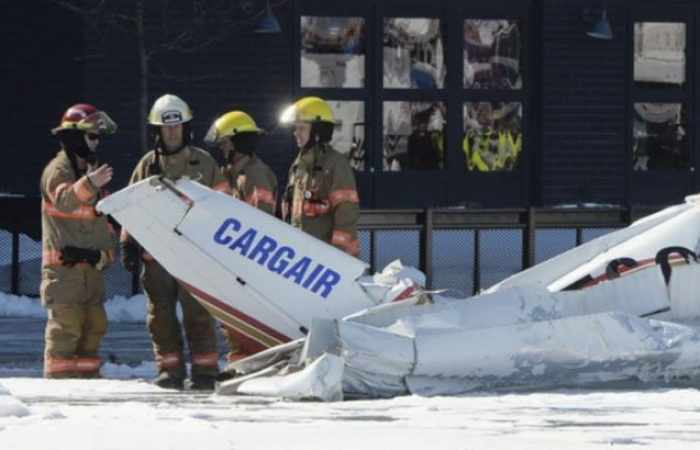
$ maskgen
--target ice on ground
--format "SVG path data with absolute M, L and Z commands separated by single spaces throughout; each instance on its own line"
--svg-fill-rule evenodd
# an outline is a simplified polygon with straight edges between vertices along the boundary
M 176 450 L 211 449 L 266 450 L 283 448 L 287 450 L 318 449 L 350 450 L 383 448 L 420 449 L 545 449 L 564 448 L 568 450 L 595 449 L 622 446 L 626 449 L 657 448 L 684 450 L 697 447 L 700 436 L 698 429 L 700 394 L 696 389 L 633 391 L 596 391 L 566 390 L 544 393 L 485 394 L 464 396 L 425 398 L 412 395 L 388 400 L 354 401 L 339 403 L 292 403 L 257 397 L 228 397 L 163 390 L 139 380 L 52 380 L 12 378 L 3 380 L 16 399 L 25 403 L 32 414 L 21 416 L 0 416 L 0 441 L 3 450 L 41 449 L 46 450 L 106 450 L 123 449 Z

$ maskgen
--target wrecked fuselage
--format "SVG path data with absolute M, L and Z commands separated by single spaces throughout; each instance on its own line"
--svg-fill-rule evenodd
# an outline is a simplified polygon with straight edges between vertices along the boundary
M 631 380 L 664 381 L 680 377 L 694 379 L 700 368 L 700 335 L 691 322 L 700 316 L 700 268 L 695 256 L 700 234 L 700 207 L 693 198 L 565 253 L 507 279 L 478 296 L 455 298 L 422 291 L 423 274 L 394 262 L 381 273 L 369 276 L 363 263 L 243 203 L 183 178 L 175 182 L 152 178 L 105 198 L 98 209 L 115 217 L 161 264 L 182 281 L 219 320 L 259 343 L 261 353 L 230 365 L 239 376 L 220 385 L 221 394 L 247 394 L 337 400 L 347 397 L 386 397 L 410 393 L 425 395 L 457 394 L 477 389 L 576 386 Z

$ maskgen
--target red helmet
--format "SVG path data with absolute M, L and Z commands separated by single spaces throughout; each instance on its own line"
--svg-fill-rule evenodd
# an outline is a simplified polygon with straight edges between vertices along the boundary
M 116 123 L 104 112 L 89 104 L 81 103 L 72 106 L 66 110 L 62 117 L 60 125 L 52 130 L 52 134 L 56 134 L 63 130 L 68 130 L 72 129 L 99 134 L 112 134 L 116 131 L 117 127 Z

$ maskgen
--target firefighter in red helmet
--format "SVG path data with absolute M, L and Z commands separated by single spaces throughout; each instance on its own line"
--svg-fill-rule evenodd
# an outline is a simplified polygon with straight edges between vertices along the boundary
M 87 378 L 99 377 L 100 361 L 97 350 L 108 326 L 104 306 L 104 284 L 102 270 L 112 261 L 116 238 L 107 218 L 95 212 L 95 204 L 103 194 L 103 187 L 112 179 L 113 171 L 111 167 L 98 161 L 96 150 L 103 136 L 115 133 L 117 126 L 108 115 L 89 104 L 76 104 L 65 111 L 59 125 L 51 131 L 59 140 L 61 149 L 43 170 L 40 185 L 42 200 L 42 279 L 40 289 L 42 304 L 49 311 L 45 335 L 44 375 L 48 378 L 82 377 Z

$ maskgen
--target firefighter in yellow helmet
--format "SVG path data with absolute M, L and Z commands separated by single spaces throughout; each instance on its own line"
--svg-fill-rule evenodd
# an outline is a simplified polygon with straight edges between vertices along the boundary
M 279 120 L 284 124 L 293 125 L 298 154 L 289 171 L 288 182 L 282 200 L 283 218 L 293 225 L 322 240 L 354 256 L 359 256 L 359 247 L 357 231 L 357 223 L 359 215 L 359 202 L 354 174 L 346 156 L 339 153 L 330 146 L 335 121 L 330 106 L 319 97 L 304 97 L 286 109 Z
M 205 143 L 217 146 L 222 152 L 225 162 L 222 172 L 232 188 L 233 196 L 274 216 L 276 211 L 278 184 L 275 174 L 258 156 L 257 151 L 260 135 L 264 133 L 249 115 L 241 111 L 231 111 L 216 119 L 210 128 L 205 138 Z M 234 329 L 225 327 L 224 334 L 229 345 L 230 350 L 227 356 L 228 362 L 234 362 L 264 349 L 260 344 Z
M 179 300 L 182 310 L 184 328 L 192 362 L 191 389 L 213 389 L 218 370 L 218 350 L 213 320 L 209 314 L 177 280 L 170 274 L 128 234 L 128 230 L 123 230 L 121 238 L 122 262 L 127 270 L 133 271 L 143 262 L 141 279 L 148 302 L 147 324 L 152 338 L 154 351 L 159 374 L 153 383 L 164 388 L 183 389 L 186 373 L 181 329 L 176 313 L 176 305 Z M 155 148 L 143 156 L 132 173 L 130 185 L 153 175 L 163 175 L 173 180 L 186 175 L 216 190 L 230 192 L 229 187 L 213 157 L 207 152 L 190 144 L 190 123 L 192 116 L 189 106 L 176 95 L 167 94 L 156 100 L 148 116 L 151 138 Z
M 116 237 L 106 217 L 95 212 L 95 204 L 104 193 L 102 189 L 112 178 L 113 172 L 110 166 L 98 162 L 97 147 L 102 136 L 116 132 L 116 125 L 107 114 L 88 104 L 76 104 L 64 112 L 60 125 L 52 130 L 61 143 L 61 150 L 44 169 L 40 184 L 42 200 L 42 278 L 40 290 L 42 303 L 48 310 L 45 341 L 44 375 L 48 378 L 82 377 L 87 378 L 99 377 L 100 359 L 98 355 L 99 346 L 108 327 L 104 306 L 104 283 L 102 270 L 112 261 Z

